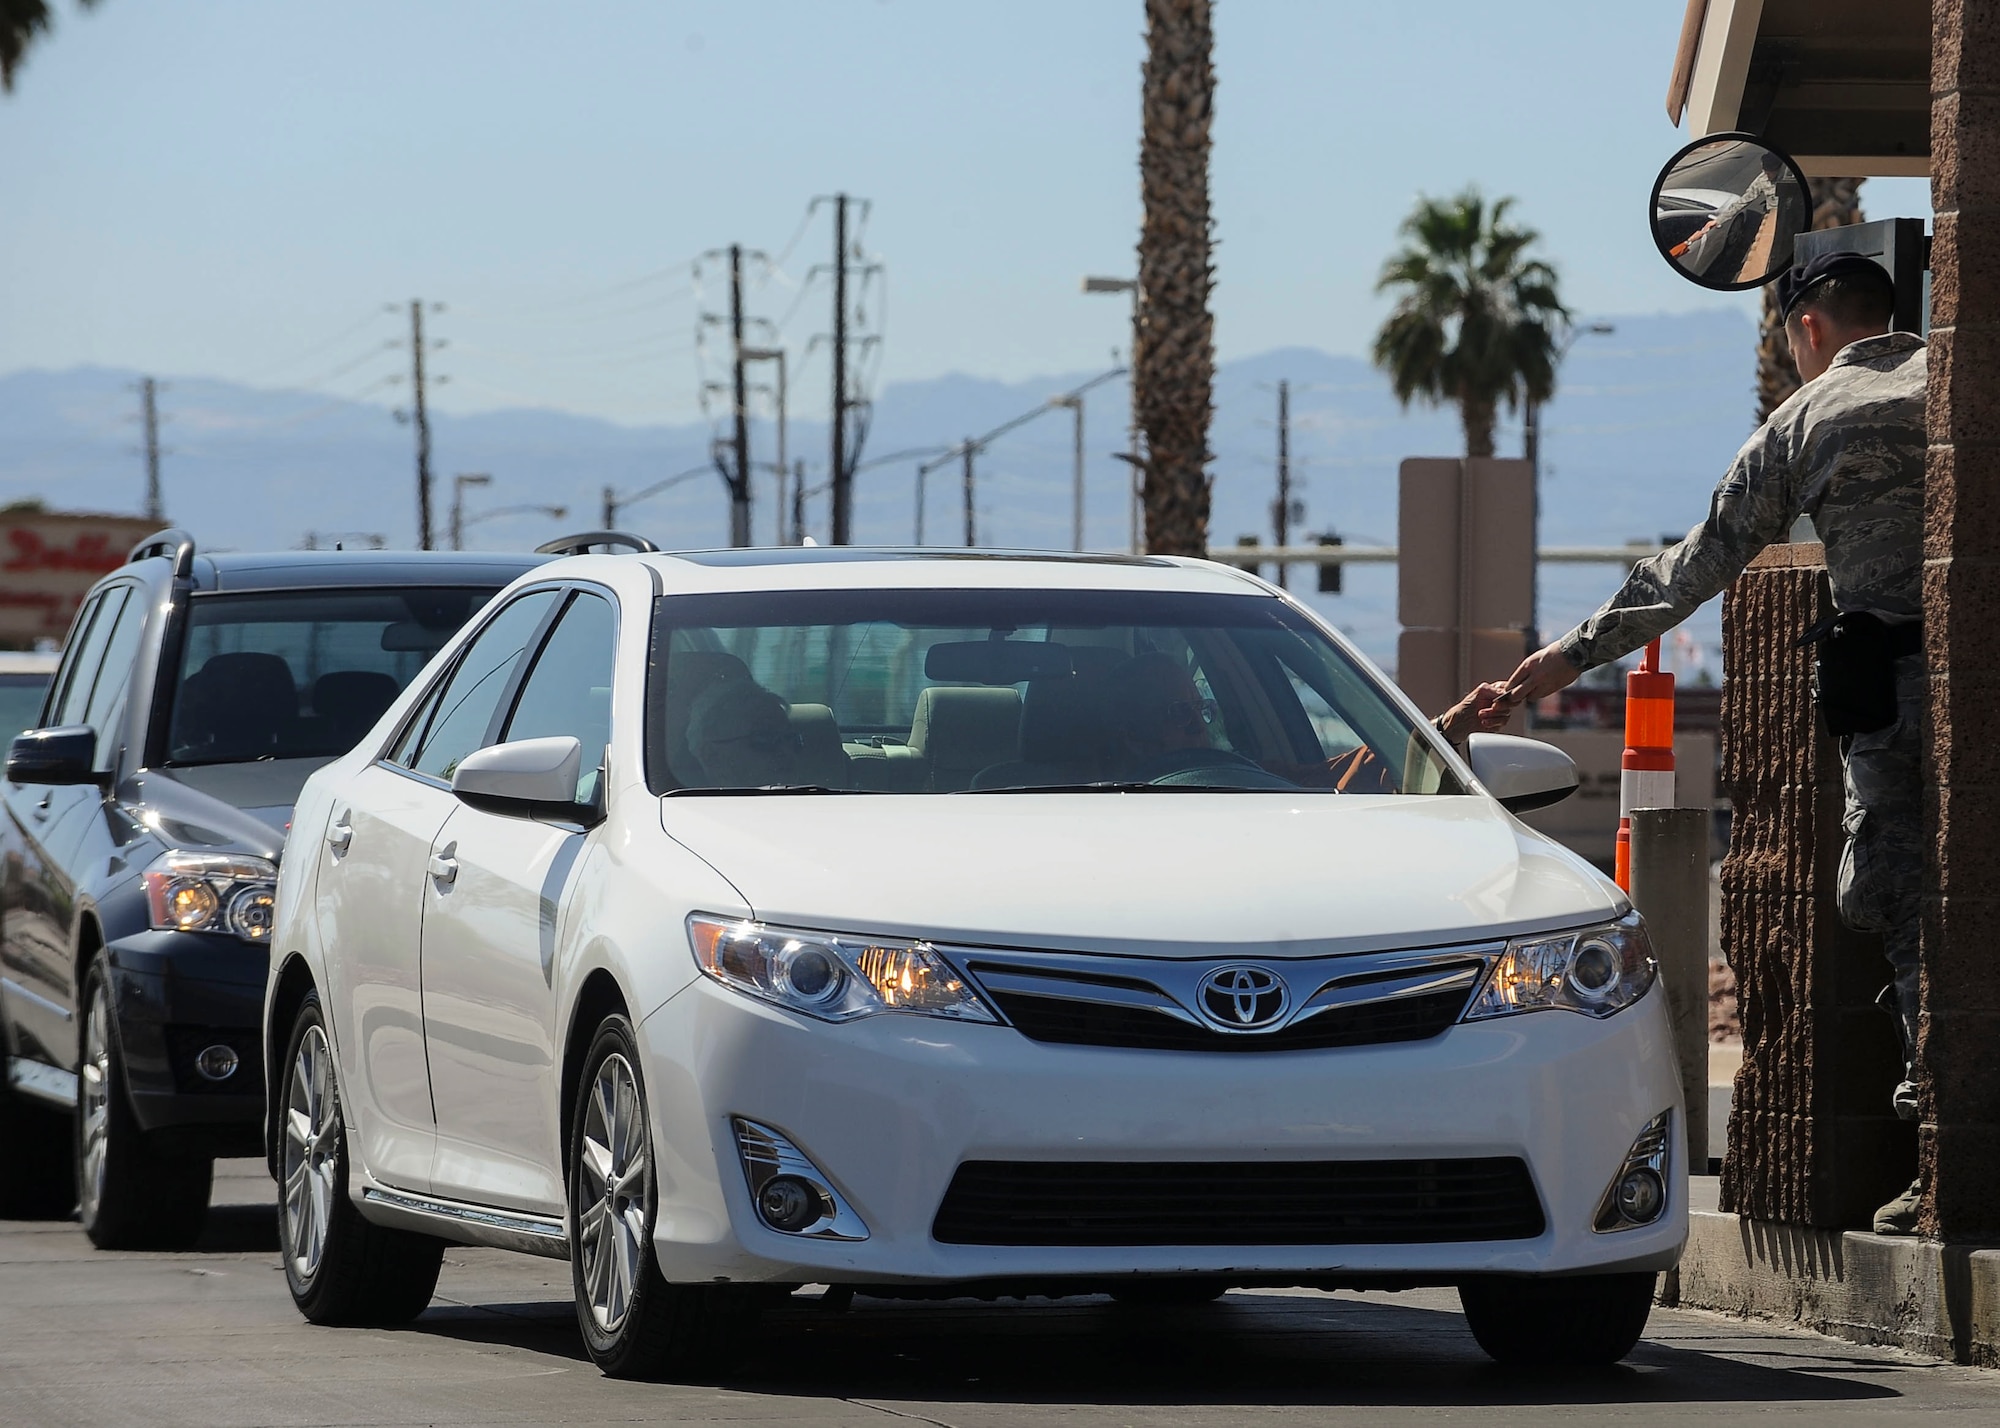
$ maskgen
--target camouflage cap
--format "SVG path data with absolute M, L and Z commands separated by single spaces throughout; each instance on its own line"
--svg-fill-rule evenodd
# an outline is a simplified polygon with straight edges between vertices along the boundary
M 1873 278 L 1893 293 L 1893 280 L 1886 269 L 1870 258 L 1850 250 L 1822 254 L 1788 270 L 1777 280 L 1777 295 L 1782 318 L 1788 320 L 1799 303 L 1810 290 L 1827 280 L 1839 277 Z

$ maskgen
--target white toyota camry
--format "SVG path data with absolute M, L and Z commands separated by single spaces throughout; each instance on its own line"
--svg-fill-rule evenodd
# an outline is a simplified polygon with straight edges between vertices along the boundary
M 806 549 L 574 555 L 524 575 L 432 663 L 361 745 L 307 784 L 283 864 L 266 1012 L 271 1155 L 289 1287 L 309 1320 L 392 1322 L 422 1311 L 448 1240 L 568 1258 L 588 1351 L 611 1374 L 679 1373 L 747 1341 L 759 1307 L 805 1283 L 884 1295 L 1108 1293 L 1133 1303 L 1201 1302 L 1233 1286 L 1457 1286 L 1478 1341 L 1503 1361 L 1605 1362 L 1629 1352 L 1686 1234 L 1684 1134 L 1667 1017 L 1643 927 L 1616 886 L 1508 812 L 1562 796 L 1576 774 L 1548 745 L 1481 734 L 1463 761 L 1388 682 L 1299 602 L 1229 567 L 1179 559 Z

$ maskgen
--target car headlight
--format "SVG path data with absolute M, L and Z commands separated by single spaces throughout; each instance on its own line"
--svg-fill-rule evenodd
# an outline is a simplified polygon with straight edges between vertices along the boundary
M 277 867 L 269 860 L 250 856 L 189 853 L 177 850 L 164 853 L 143 875 L 151 928 L 159 930 L 227 933 L 253 943 L 268 943 L 274 923 L 274 898 Z
M 694 915 L 687 922 L 698 965 L 711 978 L 738 991 L 817 1018 L 838 1022 L 886 1012 L 901 1012 L 983 1022 L 999 1020 L 929 943 L 780 928 L 747 921 L 727 921 Z
M 1635 911 L 1617 922 L 1557 935 L 1515 939 L 1497 960 L 1462 1018 L 1467 1021 L 1546 1009 L 1569 1010 L 1600 1018 L 1612 1015 L 1639 1000 L 1656 980 L 1656 966 L 1642 920 Z

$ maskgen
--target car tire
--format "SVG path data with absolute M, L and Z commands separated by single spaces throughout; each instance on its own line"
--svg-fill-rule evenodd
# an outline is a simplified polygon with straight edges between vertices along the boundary
M 295 1305 L 310 1323 L 330 1325 L 394 1325 L 414 1320 L 430 1303 L 441 1268 L 444 1242 L 434 1237 L 373 1224 L 360 1215 L 349 1196 L 349 1152 L 333 1054 L 317 992 L 306 992 L 286 1042 L 278 1086 L 279 1240 L 284 1270 Z
M 86 976 L 81 1000 L 84 1011 L 75 1132 L 76 1196 L 82 1228 L 97 1249 L 190 1249 L 199 1237 L 207 1217 L 213 1162 L 208 1156 L 160 1154 L 139 1123 L 130 1101 L 106 956 L 99 951 Z
M 718 1371 L 753 1332 L 761 1305 L 755 1286 L 669 1284 L 660 1273 L 651 1238 L 657 1218 L 657 1190 L 649 1120 L 635 1037 L 627 1018 L 613 1014 L 600 1023 L 583 1066 L 575 1102 L 568 1165 L 570 1259 L 579 1325 L 590 1357 L 607 1376 L 619 1378 L 677 1378 Z
M 4 1076 L 0 1076 L 0 1219 L 57 1220 L 69 1218 L 77 1202 L 77 1184 L 73 1116 L 56 1109 L 39 1105 L 6 1085 Z
M 1656 1275 L 1644 1272 L 1549 1278 L 1484 1278 L 1459 1285 L 1460 1298 L 1470 1329 L 1483 1350 L 1503 1365 L 1554 1367 L 1602 1366 L 1616 1363 L 1630 1353 L 1640 1339 L 1652 1307 Z

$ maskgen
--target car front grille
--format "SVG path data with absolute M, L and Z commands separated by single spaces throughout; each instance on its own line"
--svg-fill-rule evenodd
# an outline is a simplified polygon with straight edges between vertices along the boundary
M 1498 949 L 1480 946 L 1252 962 L 1053 954 L 963 953 L 963 968 L 1010 1024 L 1032 1040 L 1044 1043 L 1147 1050 L 1237 1053 L 1315 1050 L 1424 1040 L 1440 1035 L 1459 1019 Z M 1213 971 L 1243 966 L 1285 981 L 1285 1009 L 1258 1027 L 1232 1028 L 1203 997 L 1204 978 Z
M 965 1162 L 960 1166 L 934 1220 L 933 1237 L 942 1243 L 991 1246 L 1302 1245 L 1412 1244 L 1533 1239 L 1546 1228 L 1542 1208 L 1526 1165 L 1516 1157 L 1298 1162 Z

